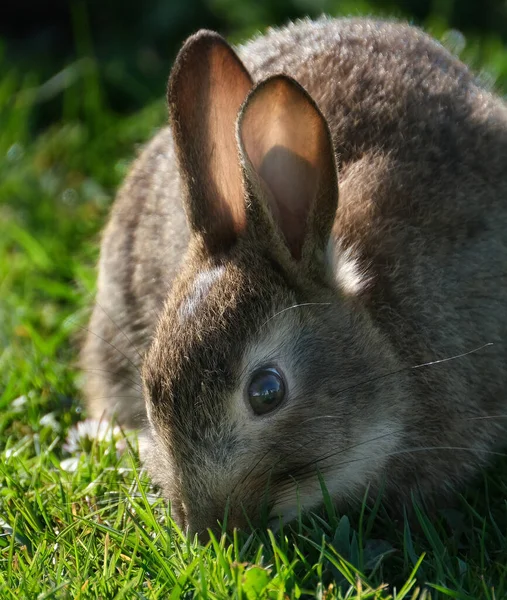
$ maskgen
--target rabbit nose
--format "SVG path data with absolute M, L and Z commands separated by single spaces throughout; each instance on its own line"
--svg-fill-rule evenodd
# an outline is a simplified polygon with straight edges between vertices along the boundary
M 203 545 L 207 544 L 210 540 L 210 534 L 212 534 L 215 539 L 220 539 L 222 533 L 222 529 L 218 525 L 215 527 L 210 527 L 196 531 L 193 535 L 197 535 L 199 542 Z
M 201 543 L 207 543 L 210 538 L 210 533 L 218 540 L 224 532 L 231 534 L 235 528 L 243 530 L 248 527 L 248 523 L 246 519 L 241 519 L 234 515 L 229 514 L 224 526 L 224 511 L 208 511 L 204 510 L 198 515 L 188 515 L 188 532 L 191 537 L 196 535 Z
M 205 544 L 209 542 L 210 538 L 210 532 L 215 538 L 219 539 L 223 530 L 218 519 L 214 520 L 209 518 L 201 519 L 190 518 L 188 521 L 187 533 L 191 540 L 196 536 L 201 544 Z

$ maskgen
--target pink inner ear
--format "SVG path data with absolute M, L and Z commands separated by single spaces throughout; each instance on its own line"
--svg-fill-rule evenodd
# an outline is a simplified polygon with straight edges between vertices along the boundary
M 243 186 L 235 133 L 235 126 L 239 109 L 251 87 L 251 81 L 242 68 L 237 57 L 233 59 L 228 48 L 218 46 L 210 54 L 209 75 L 208 117 L 206 123 L 202 143 L 207 145 L 209 162 L 208 169 L 209 177 L 213 182 L 213 188 L 218 193 L 216 213 L 229 213 L 232 220 L 232 226 L 237 234 L 244 229 L 246 222 Z
M 305 234 L 307 214 L 307 200 L 313 201 L 317 184 L 317 171 L 309 162 L 286 147 L 282 146 L 274 146 L 266 154 L 257 170 L 270 192 L 268 198 L 273 214 L 281 229 L 292 252 L 299 258 L 302 244 Z
M 299 260 L 307 231 L 308 217 L 319 193 L 323 176 L 329 163 L 330 150 L 324 120 L 306 93 L 293 81 L 281 76 L 259 84 L 248 100 L 241 117 L 240 128 L 240 137 L 244 149 L 257 175 L 261 177 L 268 191 L 268 200 L 275 220 L 283 233 L 293 257 Z
M 216 251 L 229 247 L 246 227 L 244 188 L 236 138 L 236 122 L 240 108 L 252 86 L 252 79 L 232 48 L 217 33 L 202 31 L 188 39 L 176 61 L 169 81 L 168 98 L 171 111 L 172 124 L 181 172 L 187 186 L 186 208 L 191 228 L 202 235 L 209 249 Z

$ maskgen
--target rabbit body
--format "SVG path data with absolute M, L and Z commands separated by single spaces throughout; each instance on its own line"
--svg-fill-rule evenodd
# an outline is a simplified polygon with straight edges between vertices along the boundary
M 267 518 L 291 519 L 300 507 L 314 509 L 321 501 L 319 473 L 338 504 L 360 502 L 368 485 L 372 494 L 383 485 L 393 506 L 417 492 L 430 501 L 448 495 L 484 465 L 505 440 L 507 390 L 507 180 L 507 109 L 502 101 L 479 84 L 466 66 L 421 31 L 404 24 L 363 19 L 324 20 L 294 23 L 246 43 L 236 52 L 255 83 L 282 72 L 296 80 L 316 103 L 277 78 L 247 99 L 237 132 L 245 196 L 222 217 L 194 200 L 210 188 L 191 164 L 200 149 L 186 150 L 194 126 L 199 145 L 209 143 L 189 108 L 195 95 L 179 91 L 194 62 L 188 50 L 173 76 L 170 104 L 176 129 L 163 128 L 140 154 L 118 195 L 102 241 L 97 298 L 81 360 L 87 375 L 85 393 L 91 415 L 116 414 L 122 424 L 145 428 L 144 458 L 155 481 L 172 501 L 175 514 L 195 532 L 216 524 L 228 505 L 230 526 L 259 521 L 261 500 L 267 498 Z M 268 152 L 256 163 L 263 120 L 278 109 L 281 115 L 265 134 L 268 139 L 286 114 L 294 144 L 287 169 L 297 171 L 293 156 L 306 152 L 322 186 L 296 215 L 311 224 L 302 233 L 277 195 L 277 175 L 270 176 Z M 260 416 L 251 412 L 244 395 L 252 372 L 267 363 L 283 372 L 286 397 L 278 409 Z M 319 151 L 304 149 L 305 139 L 327 124 L 333 148 L 327 152 L 325 133 L 316 133 Z M 337 164 L 339 198 L 333 211 L 333 173 L 321 157 L 327 153 Z M 323 196 L 331 198 L 323 209 L 318 203 Z M 235 172 L 215 179 L 233 181 Z M 282 154 L 272 164 L 286 166 Z M 232 239 L 220 247 L 220 236 Z M 285 105 L 275 104 L 283 92 Z M 215 236 L 207 235 L 221 221 Z

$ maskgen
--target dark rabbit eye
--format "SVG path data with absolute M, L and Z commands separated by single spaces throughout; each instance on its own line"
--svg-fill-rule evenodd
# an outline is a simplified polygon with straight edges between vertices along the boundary
M 283 378 L 277 370 L 273 368 L 263 368 L 255 372 L 250 381 L 247 392 L 249 401 L 255 413 L 259 415 L 265 414 L 275 409 L 281 403 L 285 396 L 285 384 Z

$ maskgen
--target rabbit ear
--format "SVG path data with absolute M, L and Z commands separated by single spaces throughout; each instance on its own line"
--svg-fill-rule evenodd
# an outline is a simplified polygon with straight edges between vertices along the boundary
M 230 246 L 246 226 L 244 189 L 235 132 L 236 121 L 240 108 L 253 84 L 249 74 L 235 53 L 223 38 L 214 32 L 203 30 L 188 39 L 181 50 L 175 62 L 168 85 L 168 99 L 171 121 L 180 168 L 187 189 L 186 208 L 190 227 L 201 234 L 210 249 L 218 251 Z
M 259 180 L 252 186 L 265 197 L 273 218 L 281 231 L 293 259 L 300 261 L 306 254 L 311 262 L 315 257 L 315 252 L 321 254 L 325 251 L 336 213 L 338 193 L 336 166 L 330 133 L 326 120 L 308 93 L 295 81 L 287 76 L 279 75 L 267 79 L 256 86 L 247 98 L 238 120 L 238 132 L 247 181 L 253 178 Z

